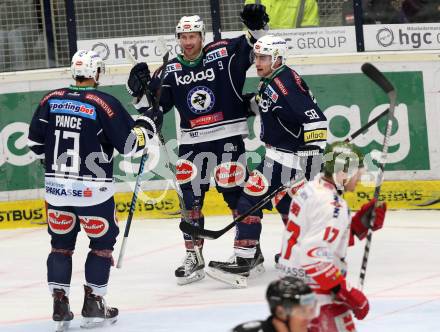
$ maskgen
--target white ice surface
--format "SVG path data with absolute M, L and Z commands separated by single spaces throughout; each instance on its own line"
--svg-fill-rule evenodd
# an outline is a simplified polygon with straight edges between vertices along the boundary
M 279 250 L 282 227 L 278 216 L 273 215 L 265 217 L 261 242 L 265 259 L 266 273 L 258 279 L 251 280 L 247 289 L 236 290 L 207 277 L 200 282 L 184 286 L 176 286 L 173 270 L 180 264 L 184 251 L 177 220 L 156 220 L 136 221 L 132 225 L 123 269 L 112 269 L 107 298 L 108 303 L 120 308 L 120 318 L 116 325 L 95 330 L 100 331 L 227 331 L 235 325 L 246 320 L 267 318 L 268 311 L 264 298 L 264 294 L 267 284 L 277 276 L 273 261 L 274 254 Z M 394 211 L 387 214 L 386 225 L 383 230 L 374 234 L 365 287 L 365 291 L 370 300 L 371 311 L 365 320 L 357 323 L 358 332 L 416 332 L 439 331 L 440 311 L 440 211 Z M 46 258 L 50 248 L 49 237 L 44 228 L 0 231 L 0 331 L 25 331 L 40 332 L 54 330 L 51 318 L 52 302 L 46 283 Z M 79 331 L 80 313 L 82 303 L 84 272 L 83 266 L 88 250 L 88 241 L 83 232 L 79 235 L 74 260 L 70 299 L 75 318 L 71 326 L 71 331 Z M 205 242 L 205 260 L 228 258 L 232 252 L 233 231 L 217 240 Z M 357 283 L 364 242 L 352 248 L 349 257 L 349 278 L 353 284 Z M 230 218 L 211 217 L 206 219 L 206 228 L 219 229 L 230 222 Z M 120 241 L 117 243 L 115 257 L 119 252 Z M 121 234 L 125 225 L 121 223 Z

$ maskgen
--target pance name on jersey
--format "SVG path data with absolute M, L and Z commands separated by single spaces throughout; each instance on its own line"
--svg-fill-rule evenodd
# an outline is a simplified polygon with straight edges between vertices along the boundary
M 59 127 L 68 128 L 81 130 L 82 119 L 81 118 L 64 115 L 56 115 L 56 127 Z

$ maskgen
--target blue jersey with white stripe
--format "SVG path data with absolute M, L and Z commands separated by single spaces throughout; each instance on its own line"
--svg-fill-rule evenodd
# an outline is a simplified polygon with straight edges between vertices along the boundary
M 261 132 L 260 139 L 269 146 L 285 152 L 296 152 L 301 146 L 308 145 L 316 145 L 324 150 L 327 137 L 327 120 L 305 82 L 295 71 L 286 66 L 282 66 L 275 71 L 270 77 L 262 79 L 259 84 L 256 99 L 261 117 Z
M 113 155 L 114 149 L 123 154 L 132 154 L 137 147 L 136 135 L 131 134 L 134 123 L 132 118 L 117 99 L 110 95 L 92 88 L 82 88 L 72 87 L 52 91 L 41 100 L 35 112 L 29 128 L 28 145 L 38 158 L 45 159 L 45 178 L 46 200 L 51 204 L 58 205 L 85 206 L 99 204 L 113 195 Z
M 246 72 L 252 63 L 251 53 L 252 49 L 244 35 L 236 38 L 217 41 L 205 46 L 200 57 L 192 62 L 186 61 L 180 56 L 169 61 L 165 68 L 166 72 L 164 80 L 160 103 L 165 112 L 170 111 L 174 105 L 180 116 L 181 141 L 184 145 L 214 140 L 237 135 L 248 135 L 245 106 L 241 96 L 246 77 Z M 153 91 L 157 88 L 159 80 L 157 74 L 151 85 Z

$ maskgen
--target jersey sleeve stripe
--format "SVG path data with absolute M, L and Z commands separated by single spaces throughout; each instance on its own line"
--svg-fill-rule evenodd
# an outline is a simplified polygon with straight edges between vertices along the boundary
M 305 131 L 309 131 L 317 129 L 327 129 L 327 121 L 320 121 L 316 122 L 306 123 L 303 125 Z
M 44 145 L 44 142 L 42 143 L 34 141 L 30 139 L 27 140 L 27 145 L 28 147 L 32 147 L 38 145 Z

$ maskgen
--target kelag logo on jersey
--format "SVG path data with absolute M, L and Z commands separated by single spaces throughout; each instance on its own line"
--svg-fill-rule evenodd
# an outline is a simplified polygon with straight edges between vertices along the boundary
M 212 81 L 215 79 L 215 75 L 214 70 L 213 68 L 209 68 L 205 71 L 201 71 L 195 74 L 192 70 L 189 74 L 182 76 L 178 76 L 177 73 L 174 73 L 175 78 L 177 86 L 182 85 L 186 85 L 200 81 L 205 81 L 203 80 Z
M 53 99 L 49 101 L 50 113 L 58 113 L 62 114 L 75 115 L 95 120 L 96 116 L 95 107 L 89 104 L 73 100 L 63 100 Z
M 277 101 L 279 96 L 270 85 L 268 85 L 265 90 L 264 93 L 269 96 L 269 97 L 275 104 Z
M 205 64 L 208 63 L 212 62 L 220 58 L 227 57 L 228 55 L 227 49 L 224 47 L 219 49 L 218 49 L 207 53 L 206 55 Z
M 188 106 L 193 113 L 197 114 L 201 114 L 209 112 L 213 107 L 215 103 L 215 97 L 211 89 L 207 87 L 203 86 L 197 86 L 191 90 L 188 94 L 187 98 L 187 102 Z

